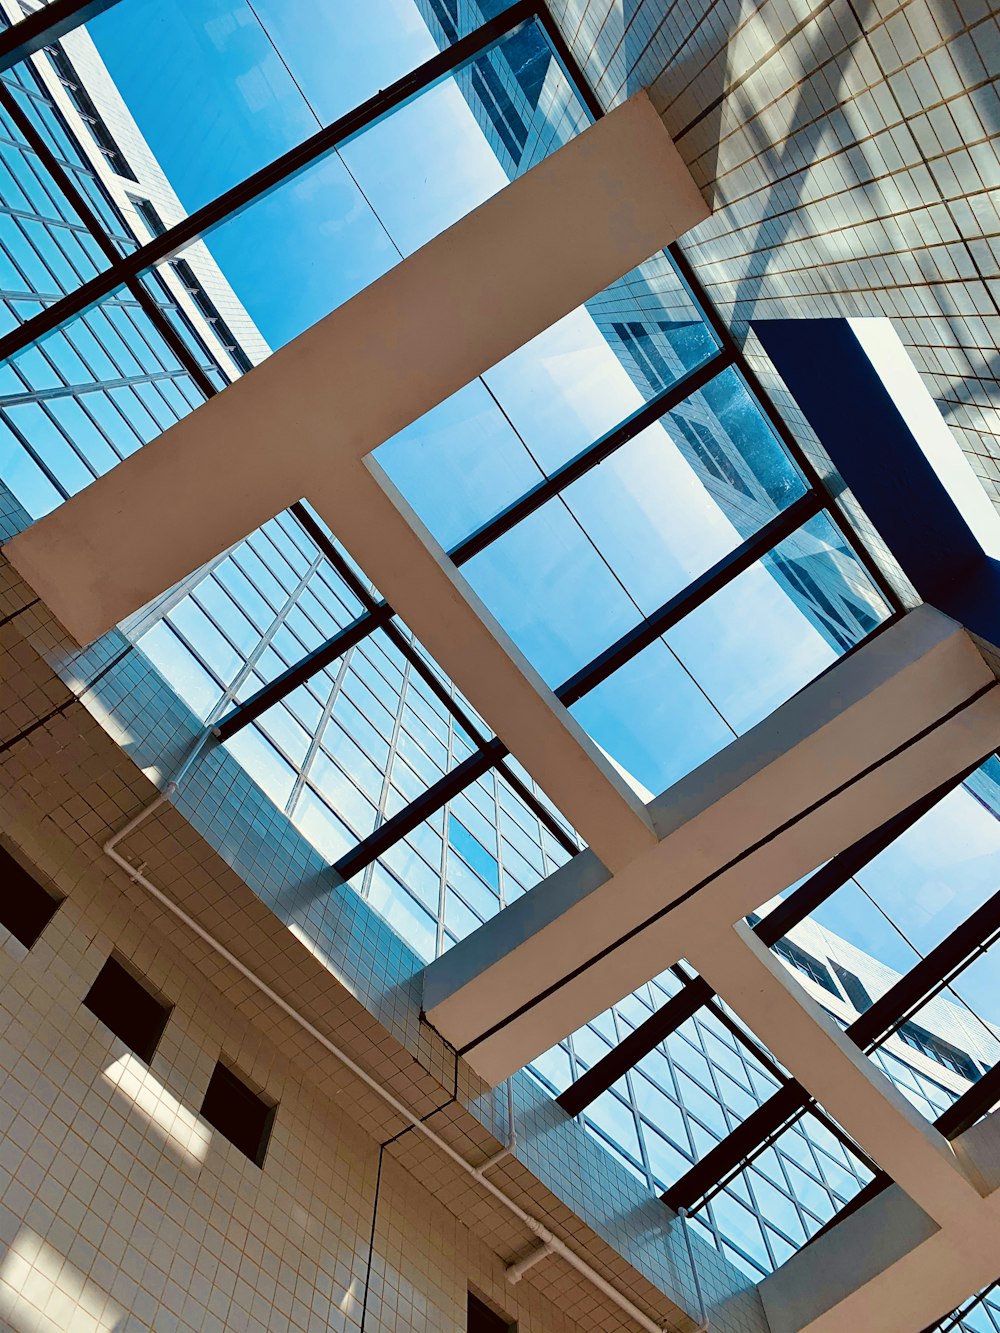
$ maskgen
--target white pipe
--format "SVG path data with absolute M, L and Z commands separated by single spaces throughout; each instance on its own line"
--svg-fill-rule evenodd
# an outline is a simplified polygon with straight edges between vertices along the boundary
M 103 844 L 104 853 L 149 894 L 295 1022 L 417 1132 L 423 1136 L 521 1222 L 551 1252 L 556 1254 L 648 1333 L 670 1333 L 669 1329 L 656 1323 L 539 1221 L 485 1177 L 484 1170 L 490 1163 L 475 1167 L 351 1058 L 245 965 L 117 851 L 117 845 L 170 799 L 178 784 L 175 779 L 146 807 Z M 183 767 L 189 766 L 198 750 L 197 746 Z
M 481 1164 L 478 1169 L 481 1172 L 485 1172 L 501 1161 L 514 1154 L 517 1144 L 514 1111 L 514 1101 L 512 1077 L 508 1077 L 506 1081 L 507 1113 L 507 1137 L 505 1146 Z
M 552 1246 L 547 1242 L 543 1242 L 522 1258 L 507 1265 L 505 1272 L 507 1282 L 511 1285 L 516 1285 L 527 1271 L 552 1252 Z
M 690 1233 L 688 1221 L 688 1212 L 685 1206 L 678 1210 L 694 1284 L 700 1322 L 694 1333 L 710 1333 L 710 1325 Z

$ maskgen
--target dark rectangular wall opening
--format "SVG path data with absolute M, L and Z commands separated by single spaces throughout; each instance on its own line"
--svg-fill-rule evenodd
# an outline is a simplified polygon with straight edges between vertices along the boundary
M 219 1061 L 216 1066 L 209 1084 L 201 1110 L 204 1118 L 260 1168 L 263 1164 L 277 1106 L 267 1101 L 230 1068 Z
M 163 1002 L 130 973 L 113 955 L 107 960 L 84 1000 L 84 1005 L 146 1064 L 150 1063 L 171 1011 L 171 1006 Z
M 46 890 L 4 849 L 0 847 L 0 923 L 22 944 L 29 949 L 34 945 L 60 905 L 61 900 Z
M 516 1324 L 505 1316 L 498 1313 L 471 1291 L 468 1291 L 467 1326 L 468 1333 L 512 1333 L 516 1328 Z

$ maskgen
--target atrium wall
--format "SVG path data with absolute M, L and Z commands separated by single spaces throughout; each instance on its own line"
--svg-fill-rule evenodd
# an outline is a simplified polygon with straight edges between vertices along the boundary
M 1000 35 L 995 6 L 973 0 L 908 0 L 900 4 L 766 0 L 758 5 L 665 6 L 656 0 L 554 0 L 552 11 L 605 106 L 611 106 L 636 88 L 652 85 L 667 128 L 713 208 L 713 217 L 685 240 L 684 248 L 716 306 L 741 340 L 750 319 L 837 315 L 890 317 L 975 470 L 996 501 L 1000 499 L 1000 423 L 997 418 L 1000 315 L 997 214 Z

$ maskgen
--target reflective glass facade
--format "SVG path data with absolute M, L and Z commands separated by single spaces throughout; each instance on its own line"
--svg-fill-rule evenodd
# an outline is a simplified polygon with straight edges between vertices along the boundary
M 419 0 L 412 8 L 405 43 L 384 49 L 377 15 L 357 22 L 337 101 L 301 52 L 290 58 L 278 11 L 202 0 L 195 14 L 124 0 L 92 25 L 4 76 L 0 121 L 0 338 L 58 308 L 44 340 L 27 334 L 0 370 L 0 479 L 36 518 L 85 486 L 586 126 L 587 106 L 533 18 L 504 25 L 501 5 Z M 668 253 L 645 263 L 383 446 L 379 460 L 516 643 L 590 734 L 645 792 L 661 791 L 753 725 L 891 617 L 895 608 L 766 402 Z M 126 625 L 130 637 L 289 819 L 425 960 L 438 955 L 565 862 L 580 845 L 575 833 L 420 647 L 305 504 L 275 518 Z M 667 1190 L 782 1086 L 787 1076 L 721 1006 L 702 1005 L 580 1112 L 589 1130 L 654 1192 Z M 871 1168 L 815 1106 L 788 1123 L 700 1203 L 691 1219 L 731 1261 L 756 1276 L 779 1266 L 873 1179 Z M 996 1059 L 994 1029 L 963 1011 L 958 999 L 930 999 L 871 1055 L 929 1119 L 937 1119 Z M 944 936 L 910 930 L 909 956 L 858 943 L 820 912 L 773 947 L 844 1027 Z M 669 971 L 536 1061 L 532 1074 L 560 1095 L 684 987 L 684 976 Z M 332 137 L 311 161 L 158 252 L 158 241 L 254 171 L 329 129 Z M 477 52 L 340 138 L 331 131 L 363 101 L 493 21 Z M 128 41 L 144 26 L 167 54 L 146 100 L 115 84 Z M 223 20 L 249 44 L 248 67 L 268 73 L 255 100 L 235 91 L 230 64 L 216 65 L 206 34 Z M 953 797 L 979 812 L 980 856 L 1000 866 L 992 769 Z M 212 79 L 218 141 L 196 142 L 189 100 Z M 888 922 L 897 911 L 860 872 L 851 889 Z M 177 123 L 171 133 L 139 111 L 158 96 Z M 990 1328 L 987 1297 L 953 1327 Z M 284 269 L 313 249 L 325 263 Z M 116 259 L 140 255 L 121 281 Z

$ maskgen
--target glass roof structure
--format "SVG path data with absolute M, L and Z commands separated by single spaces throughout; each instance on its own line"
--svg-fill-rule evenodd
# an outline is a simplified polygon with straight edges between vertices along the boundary
M 52 511 L 586 128 L 600 113 L 543 4 L 425 0 L 327 3 L 121 0 L 28 59 L 9 22 L 0 56 L 0 480 L 33 519 Z M 902 614 L 902 605 L 708 301 L 678 246 L 643 263 L 381 446 L 376 460 L 542 679 L 644 797 L 669 788 Z M 305 500 L 284 511 L 124 626 L 130 638 L 292 823 L 425 961 L 439 957 L 583 848 L 575 830 L 434 662 Z M 744 1271 L 762 1277 L 889 1181 L 687 964 L 677 964 L 535 1061 L 529 1072 L 616 1157 Z M 1000 1101 L 1000 1030 L 994 945 L 1000 932 L 1000 762 L 989 757 L 793 886 L 778 884 L 748 923 L 853 1040 L 948 1138 L 967 1128 Z M 986 1293 L 939 1328 L 1000 1328 L 1000 1303 Z

